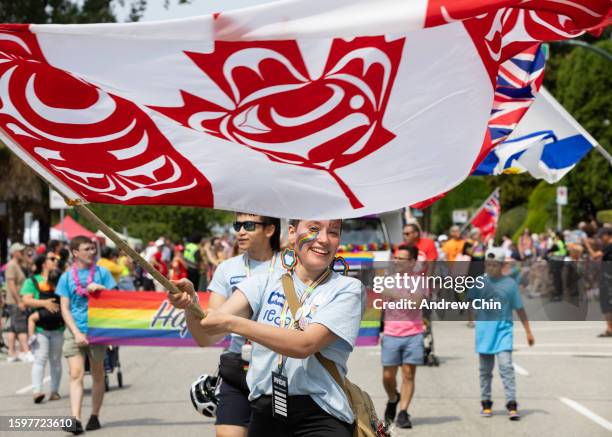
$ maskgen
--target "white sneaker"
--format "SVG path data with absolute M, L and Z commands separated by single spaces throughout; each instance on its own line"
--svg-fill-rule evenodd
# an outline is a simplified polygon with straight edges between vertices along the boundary
M 19 354 L 19 359 L 25 362 L 29 363 L 33 363 L 34 361 L 34 355 L 29 351 L 24 353 Z
M 18 362 L 21 360 L 16 356 L 8 356 L 6 360 L 8 362 Z

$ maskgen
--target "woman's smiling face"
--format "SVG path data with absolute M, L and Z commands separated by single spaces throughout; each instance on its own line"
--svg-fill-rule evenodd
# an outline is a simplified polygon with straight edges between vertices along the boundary
M 295 250 L 300 263 L 308 270 L 314 271 L 323 269 L 330 265 L 334 258 L 340 243 L 340 237 L 342 220 L 300 220 L 296 226 L 289 225 L 289 237 L 295 241 Z

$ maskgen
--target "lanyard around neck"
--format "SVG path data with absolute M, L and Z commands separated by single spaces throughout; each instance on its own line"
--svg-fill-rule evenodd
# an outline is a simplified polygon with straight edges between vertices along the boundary
M 244 253 L 243 257 L 244 259 L 246 275 L 247 278 L 251 277 L 250 276 L 251 271 L 250 264 L 250 259 L 247 253 Z M 277 252 L 274 252 L 274 254 L 271 260 L 270 265 L 268 270 L 270 274 L 274 272 L 276 262 Z
M 314 290 L 329 277 L 332 271 L 328 268 L 309 286 L 306 289 L 300 298 L 300 309 L 297 310 L 298 314 L 293 314 L 293 324 L 286 326 L 290 329 L 299 329 L 299 322 L 301 310 L 304 303 Z M 280 328 L 284 330 L 287 316 L 287 311 L 289 306 L 287 298 L 286 297 L 280 317 Z M 279 353 L 278 362 L 278 370 L 280 374 L 284 365 L 284 356 Z

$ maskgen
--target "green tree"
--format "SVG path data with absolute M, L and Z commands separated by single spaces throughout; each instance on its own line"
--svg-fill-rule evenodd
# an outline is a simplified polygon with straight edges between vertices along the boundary
M 117 231 L 122 232 L 125 227 L 129 235 L 148 241 L 154 240 L 162 235 L 167 236 L 175 242 L 196 232 L 205 235 L 209 235 L 212 227 L 216 224 L 223 224 L 231 222 L 234 213 L 218 210 L 188 207 L 156 206 L 130 206 L 97 204 L 90 206 L 93 212 L 97 214 L 102 220 Z M 91 229 L 91 224 L 84 219 L 76 216 L 77 221 Z
M 612 104 L 612 63 L 597 54 L 577 47 L 563 59 L 558 68 L 555 97 L 576 119 L 608 152 L 612 152 L 612 128 L 610 119 Z M 568 186 L 569 195 L 567 212 L 572 223 L 585 218 L 594 217 L 598 210 L 609 209 L 612 205 L 612 182 L 610 165 L 597 151 L 592 151 L 560 182 Z M 595 42 L 596 46 L 612 53 L 612 40 Z
M 480 206 L 490 193 L 484 178 L 479 176 L 473 176 L 468 178 L 450 192 L 443 198 L 432 205 L 432 219 L 431 228 L 432 232 L 438 234 L 447 232 L 452 223 L 452 211 L 455 209 L 468 209 L 471 213 Z

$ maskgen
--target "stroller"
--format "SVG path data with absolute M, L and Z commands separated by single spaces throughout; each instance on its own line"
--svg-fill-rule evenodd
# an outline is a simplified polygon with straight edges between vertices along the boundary
M 107 346 L 105 354 L 104 363 L 104 368 L 105 374 L 104 378 L 105 386 L 105 391 L 109 391 L 110 388 L 109 377 L 108 375 L 114 372 L 115 368 L 117 369 L 117 383 L 119 388 L 123 388 L 123 380 L 120 362 L 119 357 L 119 346 Z M 85 370 L 86 374 L 90 374 L 90 367 L 89 358 L 90 357 L 86 356 L 85 363 Z

